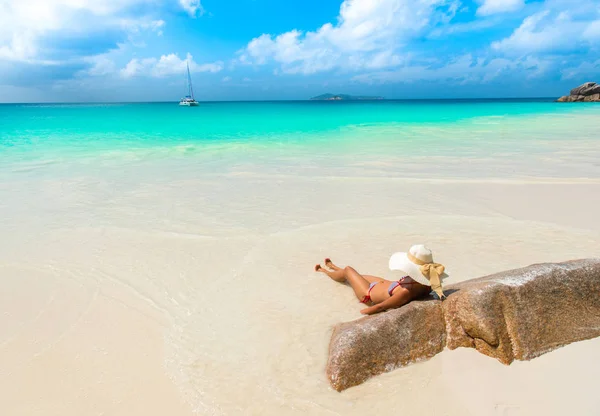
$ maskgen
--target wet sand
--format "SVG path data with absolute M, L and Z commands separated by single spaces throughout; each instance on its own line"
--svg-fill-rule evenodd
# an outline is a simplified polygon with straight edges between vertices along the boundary
M 451 273 L 455 282 L 534 263 L 597 256 L 600 252 L 600 223 L 596 209 L 600 204 L 600 181 L 592 178 L 469 179 L 447 177 L 412 179 L 281 176 L 271 181 L 260 175 L 228 175 L 215 183 L 210 173 L 189 169 L 167 172 L 158 181 L 139 165 L 140 181 L 131 180 L 132 170 L 57 179 L 26 179 L 2 183 L 2 237 L 0 244 L 0 408 L 2 415 L 99 415 L 282 414 L 349 415 L 376 412 L 385 416 L 399 413 L 463 415 L 593 414 L 599 403 L 592 378 L 600 369 L 600 339 L 570 345 L 529 362 L 517 362 L 507 367 L 472 350 L 446 351 L 430 360 L 379 377 L 339 394 L 328 386 L 324 371 L 331 328 L 336 323 L 360 318 L 360 306 L 349 288 L 312 271 L 314 264 L 327 257 L 366 273 L 394 277 L 386 268 L 389 255 L 417 243 L 426 243 Z M 431 390 L 438 392 L 442 409 L 429 399 Z

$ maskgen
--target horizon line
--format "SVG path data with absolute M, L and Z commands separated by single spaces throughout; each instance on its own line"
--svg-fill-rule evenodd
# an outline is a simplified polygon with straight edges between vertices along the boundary
M 451 98 L 387 98 L 365 99 L 337 100 L 316 100 L 311 98 L 305 99 L 277 99 L 255 100 L 207 100 L 197 101 L 200 103 L 234 103 L 287 102 L 333 102 L 337 103 L 344 102 L 371 102 L 394 101 L 473 101 L 477 100 L 481 101 L 508 100 L 557 100 L 559 97 L 549 96 L 542 97 L 540 96 L 533 96 L 529 97 L 501 97 Z M 50 101 L 28 102 L 0 102 L 0 105 L 18 105 L 53 104 L 149 104 L 172 103 L 178 103 L 178 100 L 170 100 L 166 101 L 162 100 L 150 101 Z

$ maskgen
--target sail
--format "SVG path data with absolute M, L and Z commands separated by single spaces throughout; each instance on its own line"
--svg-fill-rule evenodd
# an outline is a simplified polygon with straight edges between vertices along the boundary
M 188 96 L 192 98 L 194 101 L 194 96 L 191 78 L 189 67 L 189 63 L 187 62 L 186 61 L 187 69 L 188 87 Z
M 186 59 L 187 79 L 186 77 L 187 87 L 187 95 L 179 101 L 179 105 L 188 107 L 193 106 L 197 106 L 200 104 L 194 99 L 194 94 L 191 77 L 189 66 L 189 63 Z

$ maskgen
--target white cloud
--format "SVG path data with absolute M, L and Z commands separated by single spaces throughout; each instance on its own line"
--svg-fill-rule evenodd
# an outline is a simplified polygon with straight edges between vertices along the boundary
M 332 69 L 338 67 L 354 70 L 366 68 L 374 69 L 398 65 L 404 61 L 398 50 L 406 41 L 421 34 L 424 29 L 439 22 L 447 22 L 456 13 L 458 2 L 454 0 L 345 0 L 341 5 L 337 24 L 326 23 L 314 32 L 303 32 L 294 30 L 275 36 L 264 34 L 252 40 L 240 54 L 239 62 L 260 65 L 272 61 L 281 65 L 283 72 L 309 74 Z
M 151 31 L 161 37 L 166 22 L 156 16 L 164 7 L 166 3 L 175 3 L 193 17 L 204 14 L 204 10 L 200 0 L 0 0 L 0 60 L 5 60 L 35 63 L 57 63 L 47 57 L 49 51 L 60 48 L 60 43 L 54 43 L 52 48 L 46 48 L 42 44 L 55 36 L 59 39 L 83 39 L 110 34 L 121 33 L 123 39 L 129 39 L 130 43 L 135 43 L 131 38 L 131 34 L 138 34 L 144 31 Z M 145 45 L 141 41 L 137 45 Z
M 118 30 L 124 32 L 140 30 L 144 28 L 159 31 L 164 24 L 162 20 L 154 20 L 144 15 L 133 14 L 133 9 L 154 2 L 152 0 L 19 0 L 0 0 L 0 59 L 6 60 L 45 63 L 45 48 L 40 48 L 40 42 L 54 34 L 68 34 L 69 38 L 84 38 L 91 33 L 99 33 Z
M 492 49 L 509 54 L 519 54 L 553 52 L 562 52 L 579 48 L 585 40 L 584 33 L 593 36 L 594 27 L 587 22 L 573 17 L 570 13 L 563 11 L 559 12 L 546 9 L 524 19 L 521 25 L 508 37 L 502 40 L 492 43 Z M 584 32 L 587 26 L 590 32 Z
M 597 42 L 600 38 L 600 8 L 597 0 L 579 0 L 575 2 L 571 0 L 546 0 L 539 11 L 525 18 L 521 24 L 509 37 L 492 43 L 492 49 L 511 55 L 538 54 L 559 54 L 577 50 L 581 56 L 583 50 L 597 48 Z
M 151 64 L 156 62 L 156 58 L 145 59 L 147 60 L 141 60 L 134 58 L 128 62 L 126 66 L 120 71 L 121 76 L 125 78 L 129 78 L 137 75 L 141 73 L 146 67 L 151 65 Z
M 477 85 L 489 83 L 512 73 L 519 72 L 519 77 L 535 78 L 547 72 L 552 62 L 530 57 L 514 60 L 503 58 L 484 59 L 467 54 L 454 59 L 444 65 L 427 65 L 423 64 L 407 65 L 393 70 L 362 74 L 353 77 L 354 81 L 370 84 L 401 83 L 426 82 L 431 81 L 446 82 L 460 85 L 473 84 Z
M 447 25 L 433 30 L 428 33 L 428 37 L 432 39 L 437 39 L 446 37 L 455 34 L 479 32 L 484 31 L 499 24 L 498 20 L 491 18 L 475 20 L 464 23 L 455 23 L 451 25 Z
M 440 81 L 451 80 L 458 83 L 481 82 L 487 82 L 492 80 L 498 76 L 504 71 L 510 69 L 516 65 L 511 60 L 498 58 L 487 62 L 480 58 L 475 58 L 471 55 L 463 55 L 443 66 L 413 65 L 408 65 L 391 71 L 387 71 L 358 75 L 352 78 L 353 80 L 365 83 L 391 83 L 400 82 L 409 83 L 419 81 Z
M 37 51 L 37 47 L 35 43 L 35 37 L 32 33 L 26 32 L 22 33 L 16 32 L 8 36 L 5 35 L 0 46 L 0 60 L 23 61 L 36 55 Z
M 562 72 L 562 79 L 568 79 L 587 77 L 584 81 L 596 81 L 597 77 L 600 72 L 600 58 L 594 62 L 583 62 L 578 66 L 565 69 Z
M 486 16 L 499 13 L 503 13 L 516 11 L 522 9 L 525 5 L 524 0 L 483 0 L 482 4 L 477 10 L 477 15 Z
M 548 10 L 544 10 L 526 18 L 518 28 L 507 38 L 493 43 L 492 48 L 497 50 L 530 51 L 537 51 L 551 48 L 555 45 L 557 41 L 560 41 L 561 33 L 551 26 L 540 27 L 540 23 L 549 16 L 550 12 Z
M 154 20 L 146 22 L 142 22 L 139 26 L 141 29 L 146 30 L 150 30 L 154 32 L 159 36 L 163 36 L 163 31 L 165 24 L 166 24 L 164 20 L 160 19 L 161 20 Z M 136 31 L 140 31 L 137 28 Z
M 524 74 L 528 78 L 540 77 L 548 73 L 561 74 L 563 79 L 577 78 L 582 76 L 591 77 L 598 74 L 598 48 L 600 37 L 600 9 L 596 0 L 579 0 L 575 3 L 571 0 L 547 0 L 535 8 L 537 12 L 527 16 L 517 28 L 507 37 L 491 43 L 491 53 L 501 57 L 509 58 L 518 65 L 513 70 Z
M 204 12 L 204 8 L 203 8 L 200 0 L 179 0 L 179 2 L 181 6 L 191 17 L 195 17 L 198 15 L 202 15 Z
M 600 41 L 600 19 L 590 23 L 588 27 L 584 30 L 583 37 L 586 39 L 590 41 Z
M 181 59 L 175 54 L 163 55 L 159 58 L 147 58 L 141 59 L 135 58 L 129 61 L 127 65 L 120 71 L 120 75 L 125 78 L 136 76 L 164 77 L 179 74 L 183 74 L 186 70 L 186 62 L 189 62 L 190 72 L 210 72 L 214 73 L 219 72 L 223 69 L 223 63 L 219 61 L 213 63 L 197 64 L 191 55 L 187 53 L 187 59 Z
M 226 83 L 227 82 L 231 81 L 232 78 L 230 76 L 226 76 L 222 78 L 222 82 Z
M 86 59 L 92 66 L 88 70 L 84 71 L 84 74 L 92 76 L 101 76 L 111 74 L 116 71 L 116 66 L 113 60 L 104 55 L 100 55 Z

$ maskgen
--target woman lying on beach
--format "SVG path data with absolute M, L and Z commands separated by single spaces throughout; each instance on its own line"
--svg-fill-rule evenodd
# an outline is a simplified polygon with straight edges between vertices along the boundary
M 359 274 L 355 269 L 349 266 L 341 268 L 332 263 L 331 259 L 325 259 L 325 269 L 319 263 L 315 267 L 315 271 L 325 273 L 332 279 L 340 283 L 348 282 L 353 289 L 358 299 L 363 303 L 370 306 L 360 312 L 369 315 L 400 307 L 415 299 L 426 296 L 434 289 L 440 299 L 444 299 L 441 282 L 448 276 L 444 271 L 445 266 L 433 262 L 432 251 L 423 245 L 415 245 L 406 253 L 400 252 L 392 255 L 389 262 L 389 267 L 391 271 L 398 270 L 405 275 L 397 281 L 391 281 L 375 276 Z

